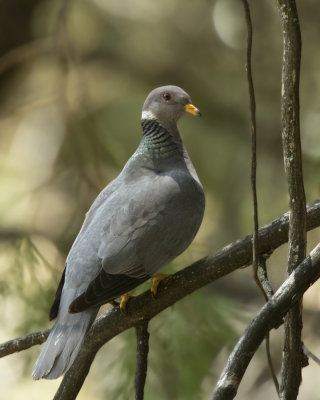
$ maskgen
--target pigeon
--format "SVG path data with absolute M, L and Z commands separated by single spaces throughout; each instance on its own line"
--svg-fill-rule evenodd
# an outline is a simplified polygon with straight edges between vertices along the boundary
M 88 211 L 81 229 L 72 246 L 66 260 L 66 264 L 50 313 L 50 320 L 57 319 L 35 364 L 32 375 L 35 380 L 43 378 L 54 379 L 66 373 L 78 354 L 86 333 L 94 321 L 101 305 L 110 302 L 133 289 L 145 281 L 155 276 L 158 270 L 182 253 L 192 242 L 202 222 L 205 205 L 203 188 L 178 131 L 177 121 L 186 112 L 199 117 L 201 112 L 192 104 L 189 94 L 177 86 L 170 85 L 156 88 L 147 97 L 143 106 L 141 122 L 143 134 L 140 144 L 119 175 L 102 190 Z

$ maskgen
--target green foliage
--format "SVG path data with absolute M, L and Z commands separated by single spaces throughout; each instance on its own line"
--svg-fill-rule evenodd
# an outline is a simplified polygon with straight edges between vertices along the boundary
M 19 300 L 19 313 L 20 317 L 16 329 L 16 334 L 20 335 L 37 330 L 42 329 L 44 318 L 48 319 L 48 313 L 56 288 L 57 272 L 46 260 L 32 241 L 28 238 L 23 238 L 18 240 L 12 245 L 10 253 L 11 257 L 8 258 L 7 270 L 1 270 L 0 279 L 0 286 L 6 288 L 1 294 L 4 296 L 17 296 Z M 10 275 L 10 287 L 7 283 L 8 272 Z
M 206 381 L 214 382 L 219 372 L 214 366 L 214 360 L 223 348 L 229 348 L 235 342 L 236 334 L 233 325 L 235 318 L 235 312 L 234 305 L 225 299 L 218 296 L 212 296 L 208 290 L 203 289 L 182 300 L 171 309 L 167 310 L 154 320 L 150 324 L 151 342 L 149 383 L 146 387 L 146 398 L 154 396 L 154 399 L 191 399 L 204 398 L 210 394 L 206 392 Z

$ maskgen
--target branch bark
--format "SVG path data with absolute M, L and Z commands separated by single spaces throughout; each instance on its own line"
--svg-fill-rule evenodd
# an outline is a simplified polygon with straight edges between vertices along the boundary
M 235 398 L 240 383 L 250 361 L 268 332 L 273 328 L 278 326 L 284 316 L 293 305 L 299 302 L 304 293 L 320 276 L 320 243 L 310 254 L 293 272 L 281 286 L 270 300 L 265 304 L 257 315 L 251 322 L 249 326 L 234 348 L 229 358 L 225 368 L 220 377 L 212 396 L 212 400 L 229 400 Z
M 278 0 L 277 3 L 283 30 L 283 54 L 281 107 L 283 154 L 288 185 L 290 217 L 289 222 L 289 246 L 287 271 L 289 276 L 305 257 L 306 251 L 306 204 L 303 180 L 300 132 L 299 109 L 299 87 L 301 52 L 301 37 L 298 14 L 295 0 Z M 302 300 L 287 313 L 285 321 L 284 348 L 281 372 L 280 399 L 296 399 L 298 394 L 301 381 L 301 370 L 306 364 L 301 337 L 302 325 Z
M 4 357 L 11 354 L 25 350 L 35 345 L 42 344 L 47 338 L 50 332 L 50 329 L 45 330 L 26 335 L 26 336 L 11 340 L 4 343 L 0 344 L 0 358 Z

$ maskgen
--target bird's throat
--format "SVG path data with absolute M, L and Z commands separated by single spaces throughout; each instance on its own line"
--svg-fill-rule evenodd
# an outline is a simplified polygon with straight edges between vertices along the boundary
M 146 149 L 148 153 L 152 156 L 156 158 L 168 158 L 182 153 L 182 143 L 181 138 L 178 132 L 177 128 L 172 132 L 167 129 L 160 124 L 156 119 L 142 119 L 141 123 L 143 131 L 143 137 L 141 142 L 141 146 Z

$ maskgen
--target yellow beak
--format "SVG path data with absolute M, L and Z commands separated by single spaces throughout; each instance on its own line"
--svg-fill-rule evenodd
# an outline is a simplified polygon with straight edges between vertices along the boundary
M 201 113 L 194 105 L 190 104 L 186 104 L 184 107 L 186 112 L 187 112 L 195 116 L 201 116 Z

